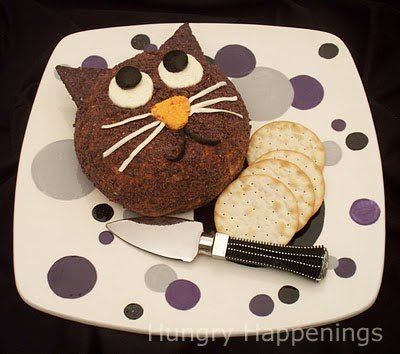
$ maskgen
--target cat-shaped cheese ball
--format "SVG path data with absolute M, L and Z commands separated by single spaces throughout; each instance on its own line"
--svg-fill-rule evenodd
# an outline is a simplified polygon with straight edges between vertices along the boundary
M 99 190 L 112 201 L 120 204 L 127 209 L 146 216 L 157 216 L 185 211 L 199 207 L 213 200 L 241 172 L 248 146 L 250 130 L 248 113 L 240 96 L 233 85 L 215 64 L 206 59 L 188 24 L 184 24 L 157 51 L 141 53 L 110 69 L 97 69 L 73 68 L 58 66 L 57 70 L 78 108 L 75 125 L 75 146 L 77 157 L 84 172 Z

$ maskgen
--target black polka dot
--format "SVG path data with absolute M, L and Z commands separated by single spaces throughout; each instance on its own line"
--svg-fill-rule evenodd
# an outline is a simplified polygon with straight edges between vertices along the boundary
M 126 317 L 132 320 L 135 320 L 139 318 L 143 315 L 143 307 L 136 303 L 129 303 L 124 309 L 124 313 Z
M 298 289 L 294 287 L 289 285 L 285 285 L 279 290 L 278 295 L 280 301 L 286 304 L 292 304 L 296 302 L 299 298 L 299 291 Z
M 346 144 L 349 149 L 354 150 L 360 150 L 366 147 L 368 143 L 368 137 L 364 134 L 360 132 L 356 132 L 349 134 L 346 139 Z
M 339 50 L 337 46 L 335 44 L 331 43 L 326 43 L 322 45 L 321 45 L 319 49 L 319 55 L 324 58 L 327 59 L 331 59 L 337 56 L 339 52 Z
M 138 34 L 133 37 L 131 41 L 131 44 L 133 48 L 138 50 L 142 50 L 144 49 L 146 45 L 150 44 L 150 39 L 147 35 L 143 34 Z
M 324 223 L 325 209 L 325 204 L 323 203 L 318 211 L 307 223 L 301 230 L 296 233 L 290 242 L 291 245 L 302 246 L 310 246 L 315 244 L 322 231 Z
M 92 211 L 93 216 L 96 220 L 101 222 L 105 222 L 109 220 L 113 217 L 114 213 L 114 212 L 113 208 L 109 205 L 105 203 L 101 204 L 99 204 L 94 207 Z

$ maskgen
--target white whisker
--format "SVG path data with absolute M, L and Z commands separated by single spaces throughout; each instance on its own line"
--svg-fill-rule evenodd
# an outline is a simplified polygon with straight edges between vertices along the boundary
M 237 96 L 233 96 L 231 97 L 221 97 L 213 99 L 208 100 L 206 101 L 200 102 L 191 106 L 191 110 L 196 110 L 194 109 L 200 108 L 207 107 L 216 103 L 223 102 L 233 101 L 237 101 Z
M 123 172 L 124 170 L 138 153 L 148 144 L 158 135 L 165 126 L 166 125 L 162 122 L 157 122 L 160 123 L 158 127 L 141 143 L 135 148 L 129 156 L 122 164 L 119 169 L 119 172 Z
M 193 101 L 206 95 L 212 92 L 221 87 L 225 86 L 227 83 L 224 81 L 220 82 L 218 82 L 218 83 L 203 90 L 194 95 L 189 98 L 189 103 L 193 102 Z
M 107 157 L 108 156 L 123 145 L 132 139 L 146 131 L 160 124 L 160 122 L 159 121 L 155 121 L 142 127 L 134 132 L 126 136 L 120 140 L 103 153 L 103 157 Z
M 243 118 L 243 117 L 241 114 L 231 111 L 223 109 L 207 108 L 198 108 L 191 112 L 191 114 L 198 113 L 216 113 L 221 112 L 230 114 Z
M 142 114 L 137 116 L 131 117 L 126 119 L 112 124 L 104 125 L 100 128 L 104 129 L 107 129 L 117 127 L 131 122 L 134 121 L 140 120 L 145 118 L 151 116 L 151 113 L 145 113 L 147 114 Z

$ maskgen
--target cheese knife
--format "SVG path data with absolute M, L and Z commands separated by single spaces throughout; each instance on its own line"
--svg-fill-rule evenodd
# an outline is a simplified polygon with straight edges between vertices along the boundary
M 198 254 L 208 255 L 214 258 L 221 259 L 248 266 L 274 268 L 296 274 L 318 282 L 325 277 L 328 263 L 328 250 L 323 246 L 287 246 L 231 237 L 229 235 L 217 232 L 205 233 L 201 222 L 174 217 L 137 217 L 135 218 L 119 220 L 106 224 L 107 229 L 120 239 L 131 245 L 152 253 L 162 256 L 187 262 L 193 261 Z

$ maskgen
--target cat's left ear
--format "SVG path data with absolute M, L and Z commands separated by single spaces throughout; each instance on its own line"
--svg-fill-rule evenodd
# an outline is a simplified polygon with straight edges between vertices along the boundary
M 166 54 L 172 49 L 176 50 L 180 50 L 195 57 L 202 65 L 206 65 L 207 61 L 196 38 L 194 36 L 188 23 L 185 23 L 179 27 L 177 31 L 165 42 L 160 46 L 159 50 L 162 54 Z
M 83 106 L 84 102 L 89 95 L 92 87 L 97 82 L 99 75 L 109 71 L 109 69 L 83 68 L 73 68 L 64 66 L 56 65 L 56 70 L 76 105 L 79 108 Z

